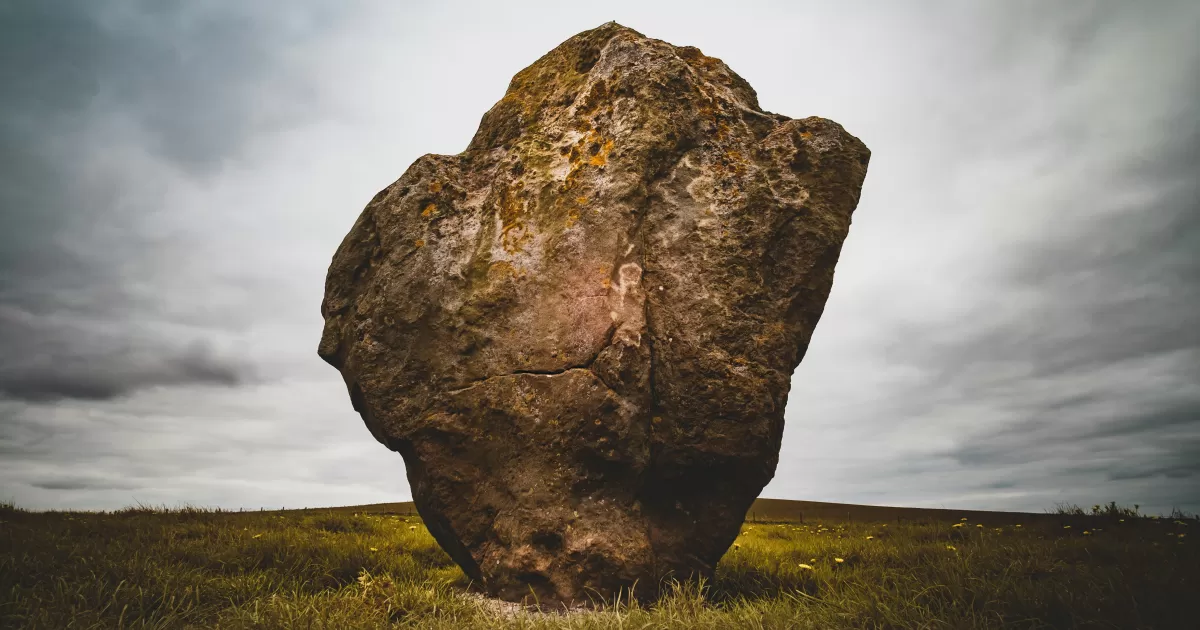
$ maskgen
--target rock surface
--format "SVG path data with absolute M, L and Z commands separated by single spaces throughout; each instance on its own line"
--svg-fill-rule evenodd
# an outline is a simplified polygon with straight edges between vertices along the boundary
M 496 596 L 515 601 L 535 594 L 541 604 L 582 602 L 638 584 L 637 594 L 653 596 L 663 577 L 708 576 L 736 536 L 747 509 L 776 469 L 791 374 L 803 356 L 830 291 L 835 267 L 865 175 L 870 151 L 835 122 L 820 118 L 792 119 L 760 110 L 753 88 L 719 60 L 610 23 L 574 36 L 515 76 L 506 94 L 484 117 L 469 147 L 458 156 L 425 155 L 369 203 L 333 257 L 322 308 L 326 323 L 318 354 L 341 372 L 355 408 L 377 440 L 404 457 L 415 504 L 437 541 L 474 581 Z

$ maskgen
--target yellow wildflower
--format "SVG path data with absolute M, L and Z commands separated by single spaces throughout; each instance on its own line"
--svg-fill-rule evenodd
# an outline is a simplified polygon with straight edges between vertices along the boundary
M 798 565 L 800 569 L 807 570 L 814 570 L 812 566 L 808 564 L 802 563 Z
M 377 552 L 378 550 L 377 548 L 373 547 L 369 547 L 369 550 L 372 552 Z
M 977 528 L 982 528 L 985 526 L 982 524 L 977 524 Z
M 261 537 L 263 535 L 260 533 L 252 536 L 252 538 L 256 539 Z
M 866 540 L 871 540 L 875 537 L 874 536 L 868 535 L 866 538 Z
M 953 545 L 946 545 L 946 549 L 951 551 L 955 551 L 957 550 L 955 546 Z
M 844 559 L 840 558 L 834 558 L 835 563 L 842 564 L 840 563 L 844 563 Z
M 952 525 L 952 528 L 958 528 L 963 527 L 964 524 L 962 523 L 956 523 Z
M 1091 534 L 1091 532 L 1087 530 L 1082 531 L 1082 535 L 1086 536 L 1090 536 Z

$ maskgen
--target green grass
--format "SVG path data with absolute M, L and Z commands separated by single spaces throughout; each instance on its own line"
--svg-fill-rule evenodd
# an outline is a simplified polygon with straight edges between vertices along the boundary
M 910 518 L 880 522 L 860 518 L 748 524 L 722 561 L 711 585 L 683 584 L 656 604 L 616 603 L 594 611 L 566 614 L 501 611 L 491 601 L 469 594 L 465 576 L 437 546 L 419 520 L 392 505 L 367 511 L 325 510 L 249 513 L 138 508 L 111 513 L 34 513 L 0 505 L 0 628 L 665 628 L 1200 628 L 1200 559 L 1193 536 L 1200 523 L 1190 518 L 1148 518 L 1118 511 L 1026 515 L 1000 514 L 971 518 L 958 527 L 945 520 Z

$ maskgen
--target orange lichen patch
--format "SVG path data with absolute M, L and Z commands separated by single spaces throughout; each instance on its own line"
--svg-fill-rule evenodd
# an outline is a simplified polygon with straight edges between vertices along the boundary
M 611 279 L 607 277 L 605 278 L 604 278 L 601 284 L 604 289 L 610 289 L 611 287 Z
M 434 193 L 439 193 L 442 189 L 442 182 L 435 181 L 430 183 L 429 188 L 429 192 Z
M 811 132 L 807 131 L 802 131 L 800 134 L 801 137 L 806 140 L 812 138 L 813 134 Z
M 426 242 L 422 239 L 418 239 L 414 241 L 414 245 L 417 249 L 418 248 L 424 247 L 425 243 Z
M 507 261 L 498 261 L 490 264 L 488 268 L 488 275 L 489 279 L 499 279 L 504 276 L 515 278 L 519 278 L 524 277 L 525 273 Z
M 519 222 L 515 224 L 505 227 L 501 239 L 502 246 L 507 253 L 514 254 L 524 250 L 526 244 L 532 240 L 533 236 L 523 223 Z
M 746 161 L 742 153 L 736 150 L 731 149 L 726 151 L 717 158 L 712 165 L 713 170 L 724 175 L 734 175 L 738 176 L 743 175 L 746 171 Z
M 533 202 L 537 209 L 533 212 L 536 220 L 536 225 L 539 229 L 557 232 L 557 228 L 570 229 L 579 219 L 579 211 L 569 200 L 559 196 L 554 196 L 547 206 L 546 195 L 549 191 L 548 187 L 543 187 L 540 202 Z
M 501 221 L 502 229 L 506 231 L 518 225 L 525 208 L 525 204 L 514 190 L 504 185 L 500 190 L 500 198 L 498 204 L 498 210 Z
M 436 204 L 430 202 L 424 209 L 421 213 L 422 217 L 429 217 L 436 213 L 437 209 Z
M 498 211 L 501 222 L 501 245 L 508 253 L 515 253 L 524 249 L 525 245 L 532 239 L 532 235 L 527 228 L 523 216 L 525 212 L 525 202 L 516 191 L 523 187 L 523 182 L 518 181 L 512 188 L 506 187 L 501 187 Z
M 565 193 L 577 184 L 577 180 L 576 176 L 578 169 L 577 165 L 572 167 L 559 187 L 559 193 Z
M 585 196 L 579 196 L 574 200 L 579 204 L 585 204 L 588 200 L 589 199 Z
M 574 226 L 578 221 L 580 217 L 579 212 L 577 208 L 572 208 L 566 213 L 565 226 L 568 229 Z
M 560 192 L 565 192 L 576 185 L 578 172 L 586 165 L 601 167 L 606 164 L 608 154 L 612 151 L 614 144 L 613 140 L 606 138 L 588 123 L 584 136 L 572 144 L 567 152 L 570 169 L 560 188 Z
M 594 149 L 590 158 L 589 157 L 588 163 L 593 166 L 602 166 L 606 164 L 608 154 L 611 150 L 613 146 L 613 140 L 606 140 L 602 143 L 596 143 L 591 145 Z
M 720 102 L 704 84 L 697 84 L 697 88 L 702 98 L 696 104 L 696 111 L 699 117 L 719 123 L 718 114 L 722 113 L 724 109 Z

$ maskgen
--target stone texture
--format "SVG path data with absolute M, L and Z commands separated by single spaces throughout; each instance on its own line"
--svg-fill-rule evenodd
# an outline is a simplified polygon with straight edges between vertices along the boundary
M 458 156 L 426 155 L 371 200 L 335 254 L 327 277 L 320 356 L 341 371 L 354 406 L 376 439 L 404 457 L 416 507 L 439 543 L 477 584 L 510 601 L 535 594 L 542 603 L 571 603 L 638 585 L 638 596 L 653 596 L 663 577 L 708 576 L 737 533 L 746 511 L 776 469 L 791 374 L 802 358 L 830 291 L 835 267 L 866 172 L 869 150 L 840 126 L 823 118 L 792 119 L 760 110 L 753 88 L 719 60 L 609 23 L 571 38 L 514 77 L 505 95 L 484 117 L 470 145 Z

